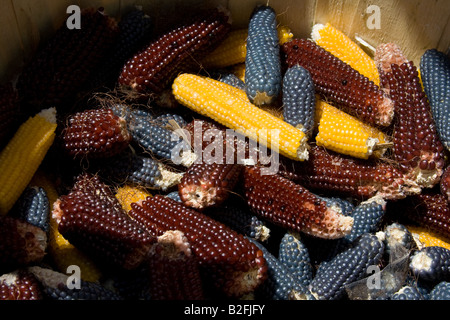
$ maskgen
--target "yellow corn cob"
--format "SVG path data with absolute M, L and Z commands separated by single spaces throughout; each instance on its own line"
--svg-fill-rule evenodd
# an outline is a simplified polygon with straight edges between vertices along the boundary
M 438 246 L 446 248 L 450 250 L 450 239 L 444 237 L 426 228 L 418 226 L 406 225 L 407 228 L 411 233 L 416 242 L 420 248 L 423 247 Z
M 238 29 L 231 31 L 225 40 L 214 50 L 203 59 L 202 62 L 203 67 L 208 68 L 222 68 L 245 62 L 246 52 L 246 44 L 248 33 L 248 28 Z M 290 29 L 285 26 L 280 26 L 277 28 L 278 32 L 279 43 L 282 44 L 292 39 L 293 35 Z
M 208 78 L 186 73 L 178 76 L 175 80 L 172 87 L 174 96 L 180 103 L 197 112 L 212 119 L 237 132 L 245 135 L 263 145 L 276 150 L 281 154 L 289 158 L 296 160 L 304 160 L 308 158 L 308 148 L 306 135 L 300 130 L 250 103 L 248 99 L 244 95 L 244 91 L 221 82 Z
M 371 80 L 377 85 L 379 85 L 379 76 L 377 68 L 373 59 L 360 47 L 346 35 L 334 27 L 329 23 L 325 24 L 317 24 L 313 26 L 311 37 L 314 42 L 335 56 L 348 64 L 365 76 Z
M 56 108 L 44 109 L 38 114 L 30 118 L 21 125 L 15 134 L 0 154 L 0 214 L 5 215 L 13 206 L 32 178 L 34 174 L 43 160 L 55 137 L 56 123 Z
M 56 220 L 50 214 L 50 228 L 48 236 L 48 250 L 57 270 L 63 273 L 67 273 L 67 268 L 71 265 L 77 265 L 80 269 L 80 278 L 85 281 L 98 282 L 101 277 L 101 272 L 87 256 L 67 241 L 59 232 Z M 46 192 L 49 200 L 50 208 L 52 208 L 59 195 L 53 183 L 42 171 L 38 170 L 31 180 L 31 184 L 37 186 L 42 187 Z
M 330 105 L 322 100 L 318 100 L 316 104 L 316 118 L 318 125 L 318 133 L 316 136 L 316 144 L 339 153 L 344 154 L 363 159 L 368 159 L 370 156 L 379 157 L 383 154 L 387 145 L 387 138 L 384 133 L 377 129 L 372 127 L 337 108 Z
M 127 185 L 118 188 L 115 195 L 122 207 L 128 213 L 131 209 L 131 203 L 135 203 L 141 200 L 145 200 L 148 197 L 152 195 L 149 193 L 144 189 L 139 187 Z

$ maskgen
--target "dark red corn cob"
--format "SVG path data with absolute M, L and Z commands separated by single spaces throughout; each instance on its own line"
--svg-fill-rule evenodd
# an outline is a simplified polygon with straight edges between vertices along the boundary
M 447 166 L 443 173 L 441 177 L 440 184 L 440 189 L 442 194 L 446 197 L 450 204 L 450 166 Z
M 198 59 L 215 48 L 227 34 L 231 26 L 229 22 L 229 15 L 222 10 L 214 9 L 202 13 L 199 16 L 192 19 L 192 21 L 165 34 L 142 50 L 126 62 L 118 79 L 119 84 L 142 93 L 148 92 L 161 93 L 180 71 L 193 71 L 196 65 L 198 70 Z
M 152 300 L 204 300 L 204 295 L 202 281 L 197 260 L 193 255 L 188 241 L 182 232 L 176 230 L 168 231 L 158 237 L 158 242 L 153 246 L 149 262 L 150 284 L 148 292 Z
M 321 193 L 332 193 L 341 196 L 348 196 L 355 197 L 362 200 L 378 195 L 385 199 L 400 199 L 412 194 L 420 193 L 420 187 L 413 181 L 408 180 L 399 169 L 390 164 L 384 162 L 370 161 L 353 158 L 330 151 L 318 146 L 313 146 L 310 151 L 310 155 L 308 160 L 300 164 L 293 162 L 285 163 L 280 170 L 280 174 L 300 184 L 314 192 Z
M 279 175 L 265 175 L 261 174 L 261 169 L 257 167 L 245 167 L 244 172 L 244 190 L 246 199 L 249 206 L 256 214 L 268 220 L 274 224 L 294 231 L 306 233 L 320 238 L 333 239 L 340 238 L 350 233 L 353 223 L 353 218 L 345 216 L 331 208 L 328 207 L 326 202 L 300 185 L 295 183 L 290 180 Z
M 11 82 L 8 82 L 0 85 L 0 147 L 9 140 L 14 130 L 18 115 L 19 111 L 18 98 L 17 92 L 14 88 Z
M 43 299 L 41 288 L 39 283 L 32 273 L 29 272 L 25 269 L 20 269 L 0 276 L 0 300 L 39 300 Z
M 64 146 L 69 155 L 76 157 L 99 158 L 104 158 L 119 154 L 128 146 L 131 140 L 131 136 L 128 131 L 125 119 L 115 115 L 111 109 L 106 108 L 104 109 L 95 109 L 79 112 L 69 117 L 67 127 L 63 130 L 62 135 Z
M 336 105 L 341 107 L 347 112 L 371 124 L 385 126 L 389 125 L 393 119 L 394 107 L 392 102 L 378 86 L 347 64 L 322 48 L 310 40 L 304 39 L 294 39 L 282 45 L 283 58 L 288 68 L 298 64 L 309 71 L 315 86 L 317 93 L 327 100 L 333 101 Z
M 408 61 L 396 44 L 388 43 L 377 47 L 375 59 L 379 72 L 382 85 L 389 93 L 395 105 L 395 116 L 393 136 L 393 151 L 394 159 L 399 165 L 403 172 L 408 175 L 422 187 L 432 187 L 438 183 L 443 171 L 444 163 L 444 147 L 441 142 L 436 129 L 428 99 L 421 85 L 417 70 L 412 61 Z
M 2 216 L 0 219 L 0 270 L 1 273 L 13 271 L 17 268 L 23 267 L 31 264 L 41 262 L 45 255 L 47 244 L 47 235 L 42 229 L 24 221 L 8 216 Z
M 152 234 L 160 236 L 169 230 L 178 230 L 183 232 L 191 246 L 191 250 L 198 261 L 202 275 L 209 278 L 215 287 L 231 297 L 238 297 L 251 292 L 265 280 L 267 269 L 266 263 L 262 253 L 258 248 L 242 235 L 232 230 L 228 227 L 205 215 L 185 206 L 181 203 L 161 195 L 156 195 L 138 203 L 131 204 L 132 208 L 128 214 L 135 220 L 143 225 Z
M 240 176 L 243 166 L 235 164 L 199 163 L 191 165 L 184 174 L 178 186 L 179 195 L 183 203 L 188 206 L 197 209 L 203 209 L 208 207 L 220 205 L 227 199 L 230 192 L 235 186 Z
M 92 72 L 91 71 L 96 69 L 104 57 L 106 52 L 112 47 L 118 35 L 117 21 L 104 13 L 103 9 L 86 8 L 81 11 L 81 29 L 69 29 L 65 23 L 57 30 L 55 34 L 36 54 L 24 68 L 17 85 L 19 94 L 25 105 L 31 111 L 39 110 L 44 106 L 60 106 L 59 111 L 67 110 L 79 90 L 83 88 Z
M 56 202 L 52 213 L 58 224 L 58 230 L 68 241 L 100 263 L 127 269 L 135 269 L 145 260 L 152 245 L 157 240 L 143 228 L 127 216 L 111 189 L 96 176 L 88 174 L 80 174 L 76 182 L 69 194 L 61 196 Z
M 397 213 L 402 217 L 404 217 L 413 222 L 427 228 L 432 231 L 438 233 L 447 238 L 450 238 L 450 205 L 446 197 L 434 189 L 426 189 L 420 194 L 409 197 L 397 203 L 391 203 L 391 212 Z

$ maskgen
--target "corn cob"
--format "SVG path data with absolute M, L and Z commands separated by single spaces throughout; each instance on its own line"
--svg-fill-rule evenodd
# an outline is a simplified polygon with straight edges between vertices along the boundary
M 444 170 L 444 171 L 441 177 L 440 184 L 440 190 L 442 194 L 446 197 L 450 204 L 450 166 L 447 166 Z
M 334 195 L 355 197 L 359 199 L 366 199 L 378 195 L 386 199 L 400 199 L 412 194 L 417 194 L 421 190 L 416 183 L 405 178 L 399 169 L 387 163 L 360 159 L 355 158 L 330 151 L 318 146 L 313 146 L 310 150 L 310 156 L 309 160 L 299 165 L 294 162 L 287 163 L 281 166 L 280 170 L 280 174 L 300 184 L 314 192 L 332 192 Z
M 395 253 L 398 248 L 404 248 L 409 251 L 415 248 L 415 243 L 413 235 L 409 229 L 403 224 L 395 222 L 388 225 L 384 228 L 385 236 L 385 247 L 386 255 L 390 256 Z
M 102 274 L 101 272 L 91 259 L 65 239 L 58 230 L 57 220 L 49 213 L 49 220 L 48 245 L 47 247 L 49 255 L 57 270 L 64 273 L 66 272 L 68 267 L 72 265 L 77 265 L 80 269 L 80 276 L 82 280 L 93 282 L 98 282 Z M 54 204 L 58 199 L 59 195 L 55 187 L 54 183 L 44 171 L 38 170 L 31 180 L 30 185 L 34 185 L 44 189 L 47 195 L 50 208 L 52 209 Z
M 402 170 L 423 187 L 432 187 L 438 183 L 445 163 L 443 152 L 444 148 L 439 139 L 434 121 L 431 114 L 431 109 L 427 97 L 420 84 L 417 71 L 412 61 L 408 61 L 401 51 L 399 47 L 391 43 L 379 45 L 376 50 L 375 59 L 383 85 L 389 92 L 391 98 L 395 105 L 395 118 L 393 138 L 393 150 L 394 160 L 398 162 Z
M 430 105 L 433 118 L 441 141 L 446 148 L 450 151 L 450 130 L 447 125 L 450 121 L 449 115 L 450 107 L 450 59 L 446 54 L 435 49 L 429 49 L 423 54 L 420 61 L 420 68 L 422 81 L 425 92 L 429 100 Z
M 229 15 L 222 10 L 214 9 L 201 13 L 199 17 L 194 17 L 191 22 L 166 33 L 143 49 L 126 62 L 118 79 L 119 85 L 133 88 L 131 89 L 142 93 L 149 92 L 159 93 L 181 72 L 187 72 L 198 69 L 198 60 L 211 51 L 223 40 L 230 30 Z
M 169 193 L 164 196 L 166 196 L 171 199 L 179 202 L 182 202 L 179 194 L 178 190 L 170 192 Z
M 400 217 L 406 219 L 406 222 L 412 222 L 428 229 L 433 232 L 438 234 L 443 237 L 450 238 L 450 207 L 446 198 L 438 192 L 429 190 L 425 190 L 420 194 L 411 196 L 397 203 L 392 203 L 392 212 L 398 212 Z
M 7 215 L 8 216 L 0 216 L 0 222 L 2 227 L 0 230 L 0 273 L 9 272 L 21 267 L 27 266 L 31 264 L 41 262 L 45 254 L 47 246 L 47 236 L 45 232 L 38 227 L 34 226 L 29 223 Z
M 450 300 L 450 282 L 446 281 L 441 281 L 432 289 L 430 293 L 429 300 Z
M 151 256 L 149 260 L 149 270 L 151 281 L 149 289 L 149 293 L 152 300 L 204 300 L 204 291 L 197 258 L 193 254 L 189 242 L 182 232 L 175 230 L 170 230 L 158 237 L 158 242 L 152 247 Z
M 221 205 L 226 200 L 238 181 L 243 168 L 241 165 L 233 164 L 201 163 L 201 164 L 192 164 L 184 174 L 178 186 L 180 197 L 183 203 L 188 206 L 200 210 L 208 207 Z
M 98 170 L 96 172 L 104 179 L 121 185 L 127 183 L 145 188 L 164 191 L 178 184 L 184 173 L 177 172 L 156 159 L 136 154 L 128 150 L 114 157 L 111 157 L 102 163 L 94 163 L 90 171 Z
M 19 108 L 19 100 L 17 92 L 15 88 L 13 87 L 12 82 L 7 82 L 0 85 L 0 148 L 2 148 L 7 141 L 12 137 L 10 136 L 14 133 L 14 129 L 18 120 Z
M 239 64 L 245 64 L 245 60 L 247 52 L 247 48 L 248 28 L 243 28 L 241 29 L 237 29 L 230 31 L 226 38 L 219 44 L 219 46 L 201 60 L 203 67 L 208 69 L 230 67 Z M 290 29 L 286 26 L 278 26 L 277 31 L 279 43 L 282 44 L 292 39 L 293 35 Z
M 57 30 L 55 34 L 34 56 L 25 66 L 18 80 L 17 86 L 19 95 L 23 101 L 24 109 L 28 111 L 39 110 L 44 106 L 56 106 L 61 114 L 70 108 L 76 95 L 87 83 L 89 77 L 104 58 L 107 51 L 113 46 L 118 34 L 117 20 L 109 16 L 101 9 L 88 8 L 81 11 L 82 28 L 78 30 L 68 29 L 65 23 Z
M 351 215 L 355 208 L 355 205 L 348 200 L 337 197 L 331 197 L 317 196 L 319 197 L 324 201 L 326 202 L 327 206 L 333 208 L 334 210 L 339 212 L 347 216 Z
M 62 135 L 65 150 L 67 150 L 68 154 L 76 158 L 107 158 L 118 154 L 128 147 L 131 137 L 126 125 L 126 121 L 122 118 L 116 116 L 112 110 L 108 108 L 103 109 L 92 109 L 79 112 L 69 117 L 68 124 L 64 129 Z
M 282 90 L 283 114 L 283 119 L 288 123 L 303 130 L 307 135 L 311 135 L 313 130 L 316 101 L 314 86 L 314 84 L 308 71 L 299 65 L 295 65 L 287 69 L 283 77 Z
M 279 249 L 278 256 L 279 261 L 285 265 L 291 272 L 293 277 L 301 284 L 305 287 L 309 286 L 312 280 L 313 276 L 313 269 L 311 263 L 308 249 L 303 242 L 299 234 L 297 234 L 290 232 L 288 232 L 282 237 Z
M 413 253 L 410 262 L 410 268 L 412 273 L 419 279 L 431 282 L 450 281 L 450 251 L 449 249 L 437 246 L 432 246 L 430 247 L 425 247 Z
M 399 290 L 395 293 L 393 295 L 390 300 L 425 300 L 425 299 L 421 293 L 416 287 L 412 286 L 404 286 Z
M 388 145 L 387 136 L 380 130 L 367 124 L 337 108 L 323 101 L 319 100 L 316 105 L 317 113 L 318 133 L 315 138 L 317 146 L 322 146 L 330 150 L 357 158 L 366 159 L 370 157 L 379 158 L 384 154 Z
M 128 128 L 135 143 L 141 147 L 144 151 L 152 153 L 158 158 L 170 160 L 176 164 L 180 164 L 187 167 L 190 166 L 195 159 L 194 155 L 190 152 L 188 146 L 183 145 L 182 137 L 177 136 L 176 130 L 184 127 L 186 124 L 185 120 L 180 116 L 175 114 L 166 114 L 156 117 L 152 117 L 149 111 L 141 110 L 131 111 L 131 117 L 128 123 Z
M 242 90 L 245 90 L 245 85 L 244 81 L 239 78 L 238 76 L 233 73 L 226 71 L 220 71 L 216 73 L 215 72 L 213 78 L 216 80 L 220 81 Z
M 351 243 L 355 241 L 359 237 L 365 233 L 371 233 L 378 231 L 383 221 L 383 219 L 386 213 L 386 201 L 380 197 L 375 196 L 369 199 L 358 204 L 353 211 L 350 216 L 354 219 L 353 227 L 349 235 L 344 237 L 345 240 Z
M 346 63 L 373 82 L 375 85 L 379 86 L 379 77 L 377 68 L 374 60 L 349 37 L 329 23 L 324 24 L 317 24 L 313 26 L 311 36 L 312 39 L 315 43 Z
M 106 263 L 110 266 L 129 270 L 137 268 L 147 257 L 149 250 L 156 239 L 135 222 L 128 217 L 110 188 L 97 177 L 86 173 L 79 176 L 71 191 L 66 195 L 60 196 L 54 205 L 52 214 L 58 223 L 58 230 L 68 241 L 88 255 L 100 265 Z
M 384 245 L 381 234 L 374 235 L 367 232 L 358 239 L 354 246 L 340 253 L 322 267 L 318 269 L 314 279 L 312 280 L 310 289 L 312 294 L 319 300 L 335 300 L 344 299 L 346 295 L 346 291 L 345 286 L 363 278 L 367 275 L 367 269 L 369 266 L 378 265 L 383 255 Z
M 413 225 L 406 225 L 407 228 L 411 233 L 414 238 L 416 244 L 419 249 L 425 247 L 434 246 L 438 246 L 446 248 L 450 250 L 450 239 L 446 238 L 435 232 L 431 231 L 427 228 L 419 226 Z
M 256 7 L 252 13 L 249 20 L 247 43 L 247 51 L 245 61 L 246 72 L 245 76 L 246 92 L 250 101 L 257 106 L 271 104 L 278 96 L 281 90 L 282 75 L 281 74 L 281 65 L 278 34 L 277 29 L 276 12 L 269 6 L 261 6 Z
M 15 206 L 12 210 L 12 214 L 22 220 L 42 229 L 43 231 L 48 232 L 49 230 L 49 223 L 50 209 L 49 202 L 46 191 L 43 188 L 35 186 L 28 186 L 24 191 L 21 196 L 18 200 Z
M 94 72 L 90 80 L 90 87 L 97 88 L 101 86 L 105 86 L 111 88 L 115 85 L 120 73 L 122 67 L 129 58 L 144 45 L 146 45 L 151 39 L 153 28 L 153 20 L 140 8 L 136 7 L 125 14 L 118 23 L 118 34 L 117 39 L 112 47 L 108 50 L 104 60 Z
M 302 160 L 307 159 L 308 155 L 307 137 L 302 131 L 273 116 L 253 105 L 241 95 L 243 91 L 215 80 L 189 74 L 182 74 L 175 79 L 173 86 L 173 92 L 176 98 L 180 103 L 197 112 L 208 117 L 237 132 L 246 136 L 260 144 L 264 145 L 287 157 L 297 160 Z
M 304 39 L 294 39 L 282 45 L 282 51 L 284 55 L 283 59 L 287 67 L 299 64 L 310 72 L 317 93 L 324 99 L 334 103 L 346 112 L 372 125 L 388 126 L 392 121 L 394 113 L 394 106 L 390 98 L 377 86 L 367 78 L 347 64 L 310 40 Z
M 34 266 L 26 269 L 35 276 L 41 285 L 43 293 L 47 299 L 54 300 L 120 300 L 120 296 L 109 289 L 98 283 L 91 282 L 80 280 L 78 284 L 79 288 L 76 287 L 74 283 L 71 283 L 68 275 L 44 267 Z M 72 289 L 69 284 L 74 286 Z
M 333 239 L 340 238 L 350 233 L 353 223 L 353 218 L 346 217 L 330 208 L 328 208 L 325 202 L 302 186 L 291 181 L 279 175 L 262 175 L 259 167 L 245 167 L 244 172 L 244 193 L 247 202 L 252 211 L 257 215 L 269 220 L 274 224 L 284 227 L 290 230 L 309 234 L 320 238 Z
M 245 204 L 241 203 L 240 201 L 236 202 L 234 200 L 223 204 L 218 207 L 210 208 L 206 213 L 212 218 L 226 225 L 237 232 L 246 236 L 249 238 L 254 239 L 260 242 L 267 242 L 271 234 L 271 226 L 265 221 L 263 221 L 245 208 Z
M 156 195 L 138 203 L 132 203 L 132 209 L 128 214 L 136 221 L 141 224 L 151 233 L 158 236 L 169 230 L 178 230 L 183 232 L 191 246 L 192 252 L 198 260 L 201 272 L 211 280 L 215 287 L 225 294 L 231 297 L 239 297 L 252 291 L 264 281 L 266 275 L 267 267 L 261 251 L 243 236 L 215 220 L 165 196 Z
M 54 108 L 43 110 L 33 117 L 31 117 L 22 124 L 0 154 L 0 184 L 0 215 L 5 215 L 13 206 L 27 186 L 36 171 L 43 160 L 55 137 L 56 123 L 56 116 Z
M 129 212 L 131 209 L 131 203 L 132 203 L 144 200 L 151 195 L 147 190 L 141 187 L 130 185 L 123 185 L 116 190 L 115 196 L 121 205 L 125 212 Z
M 298 282 L 287 267 L 278 259 L 263 245 L 257 241 L 251 240 L 263 253 L 264 257 L 267 262 L 268 267 L 267 274 L 267 278 L 255 292 L 256 299 L 269 300 L 315 300 L 309 291 L 307 287 Z
M 35 277 L 29 272 L 25 269 L 19 269 L 6 274 L 0 275 L 0 300 L 42 300 L 43 296 L 40 285 Z

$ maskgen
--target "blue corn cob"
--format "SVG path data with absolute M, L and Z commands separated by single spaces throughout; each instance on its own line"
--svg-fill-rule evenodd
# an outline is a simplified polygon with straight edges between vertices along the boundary
M 338 254 L 331 260 L 322 264 L 318 269 L 316 274 L 311 283 L 310 289 L 313 295 L 319 300 L 336 300 L 343 299 L 346 295 L 345 286 L 351 283 L 359 280 L 367 276 L 367 269 L 369 266 L 378 265 L 383 255 L 384 245 L 383 241 L 377 235 L 366 233 L 359 238 L 352 247 Z
M 141 9 L 136 7 L 122 17 L 118 24 L 119 31 L 118 38 L 113 47 L 109 50 L 110 54 L 107 55 L 104 61 L 94 73 L 94 77 L 90 81 L 91 86 L 96 87 L 104 85 L 108 87 L 114 86 L 120 74 L 122 66 L 126 63 L 126 61 L 144 45 L 151 40 L 153 28 L 152 19 Z
M 283 78 L 282 91 L 283 114 L 284 121 L 294 126 L 299 128 L 306 133 L 311 134 L 314 124 L 315 106 L 316 102 L 314 85 L 309 71 L 299 65 L 295 65 L 287 69 L 287 70 Z
M 151 189 L 166 190 L 180 182 L 182 174 L 170 170 L 170 168 L 161 163 L 159 160 L 129 152 L 124 152 L 119 155 L 110 158 L 99 166 L 95 166 L 95 168 L 99 167 L 99 173 L 103 178 L 120 184 L 125 182 Z
M 397 222 L 395 222 L 385 227 L 384 231 L 385 233 L 385 251 L 386 255 L 390 255 L 396 252 L 399 247 L 407 250 L 411 250 L 415 245 L 414 239 L 411 233 L 404 225 Z
M 248 237 L 264 243 L 269 239 L 271 231 L 271 227 L 248 210 L 247 211 L 243 205 L 235 204 L 229 202 L 217 207 L 212 208 L 207 211 L 209 215 L 216 220 L 226 225 L 232 229 Z
M 248 30 L 247 45 L 247 50 L 245 62 L 245 76 L 246 92 L 251 102 L 257 105 L 271 104 L 277 98 L 281 90 L 281 84 L 282 80 L 279 42 L 277 28 L 276 13 L 270 6 L 257 6 L 250 17 Z
M 353 242 L 358 237 L 365 233 L 376 232 L 379 228 L 381 224 L 383 218 L 386 212 L 386 201 L 379 197 L 372 197 L 372 198 L 357 205 L 354 210 L 350 216 L 353 217 L 354 221 L 353 227 L 349 235 L 345 235 L 344 239 L 349 242 Z
M 245 90 L 245 83 L 239 77 L 234 74 L 230 72 L 218 72 L 218 73 L 214 78 L 220 81 L 228 84 L 234 87 L 238 88 L 242 90 Z
M 355 208 L 355 206 L 349 201 L 348 200 L 337 197 L 327 197 L 319 196 L 322 200 L 326 202 L 328 207 L 334 208 L 335 210 L 339 211 L 344 215 L 349 217 Z
M 434 121 L 436 124 L 437 130 L 442 143 L 449 151 L 450 149 L 450 74 L 450 59 L 446 54 L 435 49 L 429 49 L 421 56 L 420 66 L 421 76 L 424 90 L 429 100 Z
M 412 255 L 410 263 L 410 268 L 413 274 L 417 276 L 419 280 L 423 280 L 431 282 L 450 281 L 450 250 L 443 247 L 435 246 L 431 246 L 429 247 L 425 247 L 417 251 Z
M 288 232 L 283 237 L 281 241 L 278 255 L 278 259 L 290 270 L 294 278 L 305 287 L 308 287 L 312 280 L 313 276 L 313 271 L 312 266 L 310 261 L 309 252 L 308 248 L 302 242 L 299 235 Z
M 182 128 L 187 124 L 181 116 L 174 114 L 165 114 L 154 118 L 150 113 L 150 111 L 138 110 L 132 112 L 132 114 L 128 127 L 133 140 L 145 150 L 150 152 L 160 158 L 171 160 L 177 147 L 184 143 L 182 138 L 175 136 L 173 131 L 178 128 Z M 182 162 L 182 165 L 188 166 L 193 162 L 189 162 L 189 156 L 186 163 Z M 188 149 L 187 147 L 183 147 L 184 151 Z
M 13 209 L 14 214 L 20 219 L 25 221 L 35 226 L 40 228 L 46 232 L 49 230 L 49 221 L 50 207 L 49 202 L 46 191 L 40 187 L 32 187 L 30 186 L 24 191 Z
M 407 285 L 407 286 L 402 287 L 402 288 L 392 295 L 391 300 L 425 300 L 424 296 L 421 293 L 417 288 L 417 287 Z
M 268 269 L 267 272 L 267 278 L 257 289 L 255 293 L 255 298 L 265 300 L 315 300 L 307 288 L 297 281 L 287 267 L 282 263 L 265 247 L 257 241 L 250 239 L 262 252 L 267 264 Z
M 52 300 L 120 300 L 121 298 L 118 294 L 111 290 L 96 282 L 85 281 L 81 279 L 78 284 L 70 280 L 68 275 L 55 271 L 51 269 L 34 266 L 27 269 L 35 276 L 42 286 L 45 297 Z
M 429 300 L 450 300 L 450 282 L 443 281 L 439 283 L 431 290 L 429 297 Z
M 166 196 L 176 201 L 181 202 L 183 201 L 181 199 L 178 191 L 174 191 L 169 193 Z

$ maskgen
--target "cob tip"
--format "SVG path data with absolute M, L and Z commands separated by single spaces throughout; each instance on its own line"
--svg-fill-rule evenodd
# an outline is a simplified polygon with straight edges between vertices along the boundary
M 320 31 L 326 26 L 323 24 L 317 23 L 312 27 L 311 36 L 312 40 L 316 42 L 317 40 L 321 38 Z
M 41 110 L 37 115 L 47 120 L 49 123 L 56 124 L 57 120 L 56 115 L 57 114 L 55 106 L 50 108 Z

